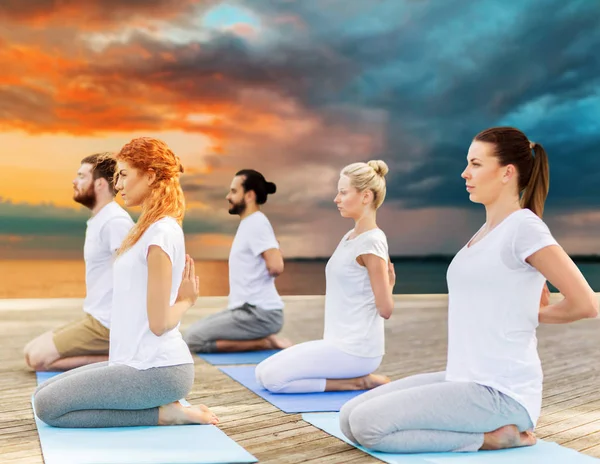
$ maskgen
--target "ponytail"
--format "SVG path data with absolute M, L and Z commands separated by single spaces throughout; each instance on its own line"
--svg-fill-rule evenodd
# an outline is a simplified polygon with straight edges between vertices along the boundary
M 533 165 L 530 177 L 521 197 L 521 207 L 529 209 L 541 218 L 544 210 L 544 206 L 549 190 L 549 166 L 547 154 L 542 146 L 537 143 L 532 143 L 533 157 Z

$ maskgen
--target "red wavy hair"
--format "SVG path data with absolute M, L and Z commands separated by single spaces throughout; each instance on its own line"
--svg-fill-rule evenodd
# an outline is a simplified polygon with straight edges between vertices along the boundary
M 180 184 L 179 177 L 184 170 L 180 160 L 163 141 L 148 137 L 139 137 L 126 144 L 116 156 L 117 161 L 124 161 L 130 166 L 142 172 L 154 171 L 156 175 L 154 183 L 150 186 L 151 192 L 142 204 L 142 212 L 137 222 L 126 237 L 117 253 L 121 254 L 133 246 L 151 225 L 161 219 L 168 216 L 175 218 L 181 226 L 185 213 L 185 201 L 183 192 Z

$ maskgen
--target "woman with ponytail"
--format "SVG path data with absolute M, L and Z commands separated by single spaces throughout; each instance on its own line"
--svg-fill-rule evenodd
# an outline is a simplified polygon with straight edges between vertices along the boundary
M 256 367 L 256 378 L 259 384 L 269 391 L 277 393 L 298 393 L 371 389 L 390 381 L 387 377 L 372 374 L 380 366 L 384 353 L 384 320 L 391 316 L 393 308 L 392 292 L 395 282 L 395 275 L 389 256 L 386 235 L 376 224 L 376 212 L 383 202 L 386 193 L 385 176 L 389 169 L 384 162 L 380 160 L 350 164 L 342 170 L 338 184 L 338 192 L 334 200 L 342 217 L 354 219 L 354 228 L 345 234 L 326 266 L 325 324 L 323 339 L 299 344 L 288 348 L 270 357 Z
M 464 452 L 530 446 L 537 442 L 533 432 L 541 410 L 543 372 L 537 349 L 536 329 L 539 323 L 565 323 L 598 316 L 598 299 L 575 264 L 557 243 L 541 218 L 549 186 L 549 170 L 546 152 L 540 144 L 532 142 L 519 130 L 509 127 L 494 127 L 479 133 L 472 142 L 467 157 L 467 166 L 462 174 L 471 201 L 485 205 L 486 222 L 453 259 L 447 273 L 449 296 L 448 353 L 446 371 L 411 376 L 377 388 L 346 403 L 340 413 L 340 427 L 349 439 L 373 450 L 396 453 L 439 452 Z M 550 305 L 545 280 L 556 286 L 565 298 L 558 303 Z
M 184 407 L 178 401 L 191 391 L 194 379 L 194 362 L 178 328 L 182 317 L 198 298 L 198 282 L 193 261 L 185 252 L 184 236 L 181 226 L 185 209 L 184 197 L 178 178 L 183 169 L 179 160 L 163 141 L 145 137 L 134 139 L 123 147 L 117 156 L 117 176 L 116 189 L 121 193 L 126 207 L 141 206 L 141 215 L 118 251 L 113 267 L 114 282 L 109 355 L 108 362 L 97 363 L 67 372 L 49 380 L 39 387 L 34 396 L 35 411 L 40 419 L 48 425 L 59 427 L 111 427 L 198 424 L 214 424 L 219 421 L 206 406 Z

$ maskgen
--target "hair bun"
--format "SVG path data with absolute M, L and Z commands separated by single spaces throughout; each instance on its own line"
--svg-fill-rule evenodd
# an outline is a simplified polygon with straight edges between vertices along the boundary
M 276 184 L 275 184 L 271 182 L 266 182 L 266 193 L 268 194 L 272 194 L 276 193 Z
M 370 167 L 374 169 L 375 173 L 382 177 L 386 177 L 385 176 L 389 171 L 389 169 L 387 165 L 384 161 L 380 160 L 372 160 L 367 163 Z

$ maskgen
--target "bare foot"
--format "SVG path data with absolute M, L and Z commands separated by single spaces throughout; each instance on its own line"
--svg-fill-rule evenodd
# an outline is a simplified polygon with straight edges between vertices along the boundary
M 480 450 L 494 450 L 519 447 L 530 446 L 535 445 L 537 440 L 532 431 L 519 432 L 518 428 L 514 425 L 507 425 L 492 432 L 484 433 L 484 442 Z
M 215 414 L 211 412 L 209 408 L 205 405 L 193 406 L 183 406 L 180 402 L 175 402 L 159 407 L 159 412 L 158 425 L 175 425 L 198 424 L 216 424 L 220 421 Z
M 278 337 L 275 335 L 271 335 L 267 337 L 266 337 L 272 349 L 285 349 L 291 347 L 293 344 L 289 339 Z
M 388 383 L 391 381 L 387 376 L 372 374 L 370 374 L 361 378 L 362 389 L 369 390 Z

